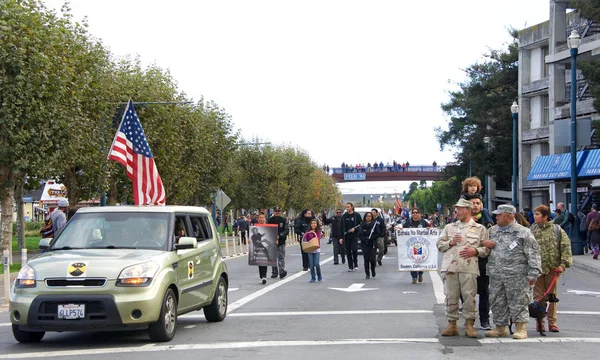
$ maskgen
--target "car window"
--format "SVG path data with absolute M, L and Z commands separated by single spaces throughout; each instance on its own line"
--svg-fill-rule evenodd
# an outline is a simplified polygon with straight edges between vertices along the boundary
M 166 249 L 169 217 L 168 213 L 120 212 L 112 213 L 91 213 L 77 214 L 69 221 L 64 229 L 52 244 L 50 250 L 64 249 L 105 248 Z
M 206 240 L 212 238 L 212 232 L 209 224 L 208 217 L 204 215 L 190 215 L 189 217 L 192 225 L 192 229 L 197 240 L 200 241 Z

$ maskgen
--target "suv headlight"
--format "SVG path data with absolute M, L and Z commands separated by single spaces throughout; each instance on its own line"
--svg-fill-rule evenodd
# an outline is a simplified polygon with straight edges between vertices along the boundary
M 139 264 L 128 267 L 122 270 L 118 278 L 117 285 L 124 286 L 148 286 L 159 268 L 159 266 L 152 262 L 146 262 L 148 263 Z
M 15 287 L 20 288 L 31 288 L 36 286 L 35 276 L 35 272 L 33 268 L 29 265 L 25 265 L 20 270 L 15 281 Z

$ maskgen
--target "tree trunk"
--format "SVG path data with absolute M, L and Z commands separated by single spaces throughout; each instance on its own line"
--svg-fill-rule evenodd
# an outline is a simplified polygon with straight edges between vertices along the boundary
M 117 190 L 116 181 L 113 180 L 110 185 L 110 190 L 109 194 L 108 203 L 107 205 L 111 206 L 115 206 L 116 205 L 117 195 L 118 194 Z
M 8 169 L 0 167 L 0 180 L 3 187 L 0 191 L 1 211 L 0 221 L 2 250 L 11 249 L 12 240 L 13 210 L 14 186 L 12 180 L 12 175 Z
M 65 168 L 64 173 L 65 177 L 64 178 L 64 184 L 67 190 L 67 198 L 69 202 L 69 209 L 75 209 L 78 202 L 78 196 L 76 176 L 76 168 L 77 167 L 74 166 Z M 68 215 L 68 210 L 67 213 Z
M 15 189 L 14 198 L 16 202 L 17 206 L 17 237 L 19 249 L 23 249 L 26 247 L 25 242 L 24 216 L 23 201 L 23 180 L 18 180 L 15 185 Z

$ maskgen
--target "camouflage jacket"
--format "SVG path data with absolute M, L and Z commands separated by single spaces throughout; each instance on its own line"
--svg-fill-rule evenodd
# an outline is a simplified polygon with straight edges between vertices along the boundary
M 515 222 L 503 228 L 495 225 L 489 229 L 489 238 L 496 243 L 488 258 L 487 268 L 486 268 L 488 276 L 508 280 L 512 278 L 518 278 L 527 277 L 528 280 L 537 280 L 541 272 L 541 264 L 540 247 L 529 229 L 520 225 Z
M 533 224 L 530 228 L 540 247 L 541 256 L 542 274 L 547 274 L 558 267 L 562 265 L 565 269 L 571 267 L 573 262 L 572 258 L 571 243 L 569 238 L 565 231 L 558 225 L 554 224 L 551 221 L 544 224 Z M 558 226 L 561 236 L 559 250 L 559 243 L 553 226 Z
M 487 229 L 482 225 L 475 222 L 471 218 L 468 223 L 464 224 L 459 221 L 449 224 L 444 228 L 437 241 L 437 247 L 439 251 L 445 253 L 442 261 L 441 270 L 443 272 L 472 273 L 480 276 L 479 270 L 478 257 L 476 256 L 465 258 L 460 257 L 460 251 L 467 247 L 475 248 L 479 253 L 479 257 L 484 257 L 491 253 L 489 249 L 481 245 L 481 241 L 488 239 Z M 460 228 L 463 239 L 454 246 L 450 246 L 450 242 Z

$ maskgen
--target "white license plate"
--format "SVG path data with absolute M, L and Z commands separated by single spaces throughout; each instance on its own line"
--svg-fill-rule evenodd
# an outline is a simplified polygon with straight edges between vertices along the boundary
M 58 319 L 81 319 L 85 318 L 85 304 L 78 305 L 80 304 L 66 304 L 62 305 L 58 305 Z

